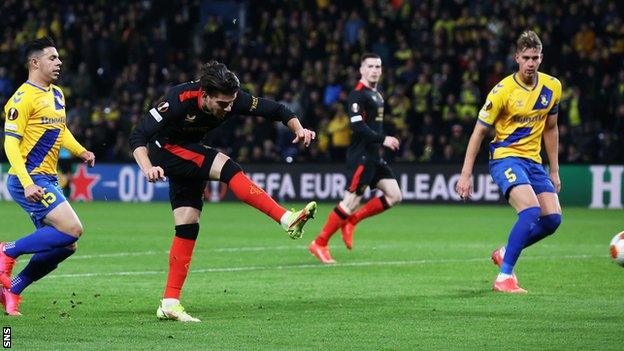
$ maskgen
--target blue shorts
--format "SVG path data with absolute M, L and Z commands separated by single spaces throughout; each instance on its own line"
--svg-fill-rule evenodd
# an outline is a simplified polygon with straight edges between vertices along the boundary
M 62 190 L 59 186 L 57 177 L 50 175 L 31 175 L 33 182 L 44 189 L 44 195 L 42 200 L 36 203 L 30 202 L 24 197 L 24 190 L 17 176 L 13 175 L 9 175 L 7 182 L 7 187 L 12 197 L 30 216 L 36 228 L 40 228 L 44 226 L 43 219 L 57 206 L 66 201 L 65 197 Z
M 542 165 L 535 162 L 529 159 L 518 157 L 507 157 L 502 159 L 490 160 L 489 165 L 491 177 L 501 190 L 505 197 L 508 198 L 509 192 L 514 186 L 522 184 L 530 184 L 536 194 L 547 192 L 556 193 L 552 182 L 548 176 Z

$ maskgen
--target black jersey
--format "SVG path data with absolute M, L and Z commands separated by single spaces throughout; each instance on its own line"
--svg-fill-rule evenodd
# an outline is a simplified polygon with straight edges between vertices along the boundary
M 201 142 L 208 132 L 216 128 L 233 116 L 240 115 L 252 115 L 265 117 L 277 121 L 282 121 L 285 125 L 290 119 L 295 117 L 294 113 L 285 106 L 273 101 L 256 97 L 249 94 L 242 90 L 239 90 L 230 112 L 226 113 L 223 118 L 219 118 L 201 109 L 201 99 L 202 93 L 199 81 L 180 84 L 170 89 L 157 106 L 149 110 L 132 132 L 129 139 L 131 150 L 141 146 L 146 146 L 148 142 L 153 141 L 162 144 L 181 144 Z
M 383 131 L 384 105 L 384 100 L 379 92 L 366 86 L 362 82 L 358 82 L 355 88 L 349 95 L 347 99 L 348 103 L 348 112 L 350 119 L 350 125 L 353 133 L 351 143 L 348 149 L 347 158 L 348 162 L 354 162 L 358 163 L 363 158 L 369 161 L 379 160 L 383 142 L 385 138 Z

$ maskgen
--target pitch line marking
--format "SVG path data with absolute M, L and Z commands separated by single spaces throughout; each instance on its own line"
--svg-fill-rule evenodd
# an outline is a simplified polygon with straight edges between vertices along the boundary
M 297 246 L 286 245 L 282 246 L 251 247 L 235 247 L 225 248 L 203 249 L 196 249 L 195 252 L 246 252 L 269 251 L 295 250 L 300 251 L 305 251 L 308 246 Z M 141 256 L 145 255 L 168 254 L 168 250 L 159 251 L 151 250 L 150 251 L 132 252 L 125 252 L 111 253 L 87 255 L 78 255 L 74 256 L 69 260 L 93 259 L 98 258 L 121 257 Z M 369 250 L 407 247 L 404 245 L 400 245 L 387 245 L 367 246 L 362 248 Z
M 308 246 L 292 245 L 283 245 L 281 246 L 247 247 L 233 247 L 206 249 L 196 249 L 195 252 L 246 252 L 269 251 L 283 251 L 290 250 L 305 251 Z M 76 255 L 71 257 L 70 260 L 79 260 L 105 258 L 143 256 L 164 254 L 168 254 L 169 250 L 148 250 L 150 251 L 109 253 L 86 255 Z M 430 245 L 419 243 L 414 245 L 396 244 L 370 245 L 362 246 L 362 250 L 393 249 L 399 248 L 406 249 L 428 248 L 439 245 L 435 244 Z M 490 248 L 494 245 L 488 244 L 471 243 L 473 244 L 463 244 L 450 247 L 453 248 L 471 248 L 475 249 L 482 248 Z M 585 247 L 601 247 L 604 245 L 582 245 Z M 559 247 L 555 245 L 545 244 L 541 247 Z
M 489 258 L 481 258 L 459 259 L 431 259 L 415 260 L 393 261 L 367 261 L 340 263 L 333 265 L 324 265 L 316 263 L 312 264 L 265 266 L 223 267 L 191 270 L 191 273 L 212 273 L 256 271 L 262 271 L 300 269 L 326 269 L 346 267 L 390 266 L 420 265 L 423 264 L 442 264 L 451 263 L 470 262 L 489 261 Z M 144 271 L 110 272 L 79 273 L 71 274 L 53 274 L 47 278 L 68 278 L 87 277 L 110 276 L 132 276 L 162 274 L 167 272 L 163 270 L 157 271 Z M 577 259 L 607 258 L 607 255 L 578 255 L 556 256 L 548 255 L 550 256 L 527 256 L 522 258 L 524 260 Z

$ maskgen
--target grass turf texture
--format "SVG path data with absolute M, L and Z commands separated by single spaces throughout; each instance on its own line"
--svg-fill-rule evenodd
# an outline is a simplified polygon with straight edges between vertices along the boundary
M 186 309 L 204 323 L 190 324 L 158 321 L 154 315 L 164 286 L 173 227 L 169 204 L 74 203 L 86 229 L 78 252 L 51 274 L 23 292 L 22 318 L 3 317 L 2 326 L 11 326 L 14 350 L 166 349 L 323 350 L 506 349 L 621 349 L 620 335 L 623 318 L 622 281 L 624 271 L 610 261 L 607 244 L 613 235 L 623 229 L 623 211 L 594 211 L 576 208 L 565 209 L 563 224 L 555 235 L 527 250 L 518 263 L 517 276 L 529 295 L 513 296 L 493 293 L 490 288 L 497 271 L 488 258 L 492 250 L 504 243 L 515 216 L 509 207 L 455 206 L 401 206 L 358 224 L 352 253 L 343 248 L 339 233 L 329 242 L 338 266 L 321 266 L 307 251 L 307 245 L 320 229 L 333 205 L 321 204 L 316 219 L 308 224 L 303 240 L 292 241 L 278 225 L 260 213 L 240 203 L 206 204 L 201 222 L 200 235 L 182 299 Z M 15 239 L 33 230 L 26 215 L 14 203 L 0 203 L 2 240 Z M 22 257 L 15 272 L 24 267 L 27 257 Z

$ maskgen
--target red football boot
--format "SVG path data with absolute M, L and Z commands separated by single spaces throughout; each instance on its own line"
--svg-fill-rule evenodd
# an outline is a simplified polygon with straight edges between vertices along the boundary
M 314 241 L 313 240 L 309 246 L 309 249 L 310 253 L 316 257 L 321 263 L 328 264 L 335 264 L 336 262 L 330 255 L 328 247 L 319 245 Z
M 514 276 L 501 281 L 495 280 L 493 287 L 493 291 L 507 293 L 527 293 L 526 290 L 518 286 L 517 278 Z
M 0 282 L 4 288 L 11 288 L 11 277 L 13 268 L 16 261 L 15 259 L 10 257 L 4 253 L 4 249 L 7 244 L 4 242 L 0 242 Z
M 19 312 L 19 306 L 21 302 L 21 298 L 20 295 L 14 294 L 10 290 L 6 288 L 2 288 L 2 293 L 4 300 L 4 306 L 6 314 L 12 316 L 19 316 L 23 315 Z
M 499 267 L 501 267 L 505 253 L 505 247 L 503 246 L 493 251 L 491 257 L 492 262 Z
M 342 239 L 347 249 L 351 250 L 352 246 L 353 236 L 355 228 L 355 224 L 348 220 L 346 220 L 342 226 L 341 229 L 341 233 Z

